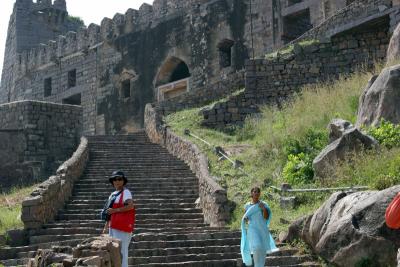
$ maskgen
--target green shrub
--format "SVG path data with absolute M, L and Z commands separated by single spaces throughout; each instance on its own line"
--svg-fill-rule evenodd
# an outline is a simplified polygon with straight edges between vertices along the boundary
M 390 187 L 396 184 L 400 183 L 400 148 L 396 147 L 391 149 L 383 148 L 379 150 L 375 150 L 367 151 L 354 155 L 347 160 L 338 165 L 335 169 L 335 173 L 334 175 L 336 182 L 342 185 L 367 185 L 373 188 L 380 190 Z
M 400 125 L 395 125 L 387 121 L 383 120 L 382 120 L 379 126 L 375 127 L 371 127 L 368 131 L 368 133 L 372 136 L 381 144 L 387 147 L 387 148 L 398 147 L 400 146 Z
M 377 177 L 373 183 L 372 186 L 378 190 L 383 190 L 385 189 L 393 186 L 400 183 L 400 173 L 398 173 L 397 176 L 390 174 L 383 174 Z
M 298 155 L 290 154 L 288 156 L 288 160 L 284 168 L 282 173 L 284 180 L 290 184 L 295 185 L 308 183 L 312 181 L 314 173 L 312 166 L 312 160 L 308 154 L 302 153 L 296 154 Z

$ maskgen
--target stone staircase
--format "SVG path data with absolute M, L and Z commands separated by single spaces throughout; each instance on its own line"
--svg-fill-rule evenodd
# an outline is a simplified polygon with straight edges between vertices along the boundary
M 99 219 L 99 213 L 106 199 L 113 190 L 107 178 L 113 170 L 124 170 L 129 182 L 127 186 L 133 193 L 137 205 L 136 228 L 130 249 L 129 265 L 133 267 L 178 266 L 225 266 L 241 266 L 240 253 L 240 232 L 210 226 L 204 223 L 202 210 L 197 208 L 195 202 L 198 197 L 198 180 L 185 163 L 170 155 L 167 150 L 148 141 L 144 132 L 123 136 L 89 136 L 90 159 L 84 174 L 75 184 L 73 195 L 54 221 L 45 225 L 39 230 L 30 231 L 29 246 L 5 248 L 0 249 L 0 262 L 6 266 L 24 266 L 38 248 L 50 248 L 54 245 L 63 246 L 75 246 L 85 238 L 100 234 L 104 224 Z M 281 246 L 281 250 L 267 257 L 266 266 L 320 266 L 308 255 L 298 255 L 297 249 Z

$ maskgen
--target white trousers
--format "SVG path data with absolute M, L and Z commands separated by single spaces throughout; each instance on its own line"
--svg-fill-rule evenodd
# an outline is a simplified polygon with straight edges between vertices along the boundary
M 129 233 L 121 231 L 111 228 L 109 228 L 109 234 L 110 236 L 120 240 L 121 242 L 122 266 L 121 264 L 121 267 L 128 267 L 128 250 L 130 242 L 132 237 L 132 233 Z

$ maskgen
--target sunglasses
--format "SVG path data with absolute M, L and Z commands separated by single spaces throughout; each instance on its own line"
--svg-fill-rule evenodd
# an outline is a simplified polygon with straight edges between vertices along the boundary
M 116 177 L 111 180 L 113 181 L 123 181 L 124 180 L 123 177 Z

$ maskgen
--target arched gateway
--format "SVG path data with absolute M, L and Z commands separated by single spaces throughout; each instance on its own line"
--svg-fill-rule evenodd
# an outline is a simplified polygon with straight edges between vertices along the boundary
M 159 71 L 155 81 L 155 91 L 158 101 L 166 100 L 177 96 L 189 91 L 189 80 L 191 75 L 188 67 L 186 63 L 182 60 L 176 57 L 169 57 L 162 66 Z

